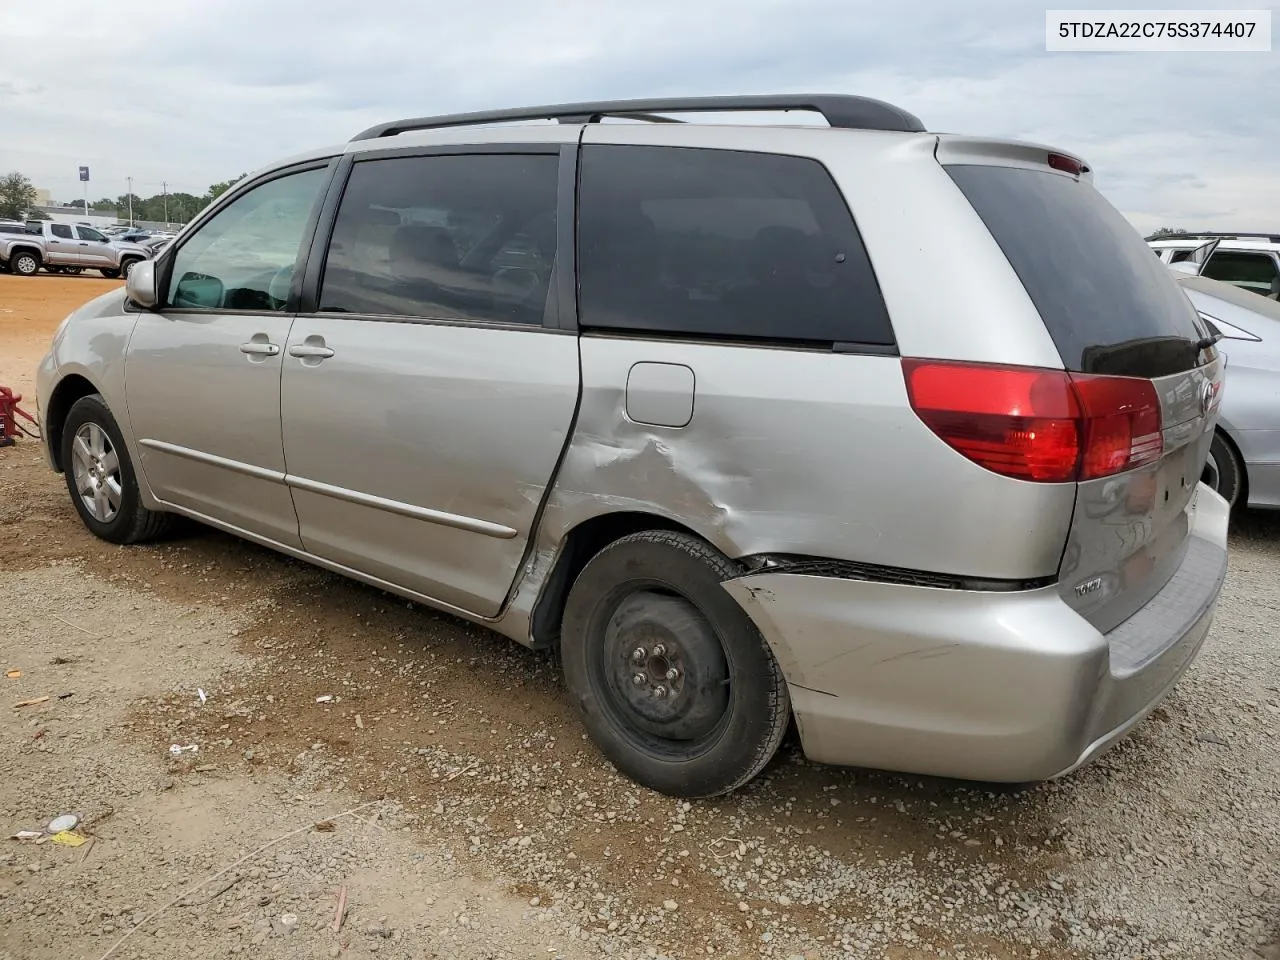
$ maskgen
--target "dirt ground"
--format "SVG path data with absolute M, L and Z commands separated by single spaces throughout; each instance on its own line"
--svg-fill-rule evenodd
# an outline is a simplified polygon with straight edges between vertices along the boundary
M 32 440 L 0 453 L 0 669 L 21 675 L 0 678 L 0 835 L 43 828 L 55 814 L 78 814 L 86 845 L 0 839 L 0 960 L 208 957 L 297 958 L 700 957 L 1104 959 L 1280 957 L 1280 626 L 1280 515 L 1246 515 L 1235 526 L 1232 567 L 1217 622 L 1203 654 L 1163 707 L 1113 752 L 1075 776 L 1022 791 L 811 765 L 790 742 L 763 778 L 726 800 L 686 804 L 652 794 L 619 777 L 584 738 L 566 700 L 554 657 L 527 651 L 483 630 L 195 525 L 158 545 L 120 549 L 90 537 Z M 33 398 L 32 371 L 56 325 L 73 306 L 119 284 L 85 278 L 0 276 L 0 380 Z

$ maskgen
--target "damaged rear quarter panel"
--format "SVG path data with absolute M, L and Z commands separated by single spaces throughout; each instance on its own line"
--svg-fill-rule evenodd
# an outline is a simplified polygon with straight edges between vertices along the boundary
M 581 338 L 583 396 L 575 432 L 545 509 L 538 547 L 553 550 L 577 525 L 607 512 L 646 512 L 686 526 L 732 558 L 770 551 L 996 578 L 1028 578 L 1055 574 L 1070 517 L 1073 485 L 1031 484 L 996 476 L 965 460 L 930 433 L 910 410 L 898 358 L 740 345 L 662 341 L 590 335 Z M 639 362 L 679 363 L 693 368 L 697 375 L 693 420 L 680 428 L 640 425 L 626 416 L 625 391 L 631 366 Z

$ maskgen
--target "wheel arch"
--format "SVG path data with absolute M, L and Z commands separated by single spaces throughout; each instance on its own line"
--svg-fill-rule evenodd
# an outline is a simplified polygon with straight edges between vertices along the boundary
M 553 646 L 558 643 L 563 615 L 570 588 L 588 562 L 609 545 L 626 536 L 646 530 L 667 530 L 684 533 L 706 541 L 706 537 L 690 527 L 668 517 L 643 511 L 628 510 L 599 514 L 581 521 L 563 537 L 555 562 L 543 585 L 530 616 L 530 636 L 535 647 Z
M 32 244 L 20 243 L 9 247 L 8 260 L 10 264 L 14 258 L 24 252 L 32 253 L 42 266 L 44 262 L 42 249 Z
M 1239 446 L 1227 425 L 1219 421 L 1215 428 L 1215 435 L 1221 438 L 1228 447 L 1235 458 L 1240 476 L 1240 491 L 1236 501 L 1239 506 L 1248 507 L 1249 487 L 1248 465 Z
M 63 430 L 67 416 L 74 404 L 83 397 L 95 394 L 101 394 L 101 390 L 86 377 L 76 372 L 62 378 L 51 394 L 45 418 L 48 445 L 52 462 L 57 472 L 63 472 L 65 466 L 61 461 L 61 451 Z

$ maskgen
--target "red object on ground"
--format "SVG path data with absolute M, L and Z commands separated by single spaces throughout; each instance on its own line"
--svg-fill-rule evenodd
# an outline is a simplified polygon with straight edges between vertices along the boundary
M 18 402 L 23 398 L 20 394 L 14 394 L 11 388 L 0 386 L 0 447 L 13 445 L 21 428 L 17 425 L 19 416 L 28 421 L 34 426 L 38 426 L 36 419 L 18 406 Z

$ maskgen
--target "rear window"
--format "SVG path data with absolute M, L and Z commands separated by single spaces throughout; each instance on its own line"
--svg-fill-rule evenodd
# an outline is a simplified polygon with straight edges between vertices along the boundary
M 845 202 L 825 168 L 813 159 L 707 149 L 600 145 L 586 147 L 582 154 L 579 233 L 580 321 L 583 327 L 655 332 L 674 336 L 889 347 L 894 343 L 887 312 L 860 237 Z
M 1158 260 L 1132 226 L 1088 183 L 1047 171 L 984 165 L 952 165 L 945 168 L 986 225 L 1008 259 L 1041 316 L 1067 369 L 1078 372 L 1154 377 L 1194 368 L 1202 336 L 1194 309 L 1162 262 Z

